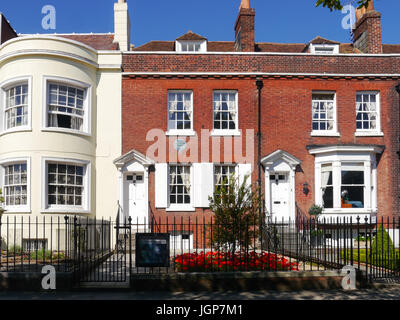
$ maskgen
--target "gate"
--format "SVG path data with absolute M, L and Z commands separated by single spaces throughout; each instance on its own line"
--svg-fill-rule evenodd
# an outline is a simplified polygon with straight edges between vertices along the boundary
M 103 220 L 81 219 L 74 217 L 73 235 L 74 239 L 73 243 L 75 256 L 74 255 L 75 266 L 74 270 L 75 282 L 85 285 L 99 283 L 124 283 L 129 284 L 129 270 L 131 266 L 132 248 L 131 221 L 120 224 L 118 217 L 116 222 L 109 220 Z

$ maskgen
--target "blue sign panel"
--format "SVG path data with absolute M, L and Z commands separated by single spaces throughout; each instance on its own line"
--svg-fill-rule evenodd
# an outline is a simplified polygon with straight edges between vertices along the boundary
M 136 267 L 170 267 L 170 257 L 169 234 L 141 233 L 136 233 Z

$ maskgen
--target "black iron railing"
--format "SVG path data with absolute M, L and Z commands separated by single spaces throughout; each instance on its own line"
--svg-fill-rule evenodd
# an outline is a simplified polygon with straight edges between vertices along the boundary
M 6 215 L 0 216 L 0 272 L 40 272 L 43 265 L 54 265 L 57 271 L 73 272 L 77 281 L 86 282 L 99 281 L 122 282 L 127 280 L 130 273 L 212 272 L 249 271 L 337 270 L 350 264 L 370 279 L 400 279 L 400 219 L 383 217 L 373 220 L 368 217 L 319 219 L 303 217 L 292 220 L 269 220 L 262 223 L 247 219 L 232 223 L 221 223 L 212 218 L 193 218 L 189 216 L 156 218 L 151 211 L 150 218 L 142 221 L 123 218 L 117 214 L 116 221 L 72 216 L 54 216 L 30 217 Z M 136 237 L 138 233 L 166 234 L 169 239 L 168 250 L 169 267 L 137 267 L 136 262 Z

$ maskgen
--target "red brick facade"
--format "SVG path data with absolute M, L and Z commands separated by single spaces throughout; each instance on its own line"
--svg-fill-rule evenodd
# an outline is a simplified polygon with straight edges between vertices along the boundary
M 400 138 L 399 125 L 400 107 L 399 94 L 396 89 L 400 79 L 400 55 L 382 55 L 381 39 L 371 35 L 380 33 L 380 17 L 370 12 L 359 22 L 356 34 L 368 29 L 369 39 L 368 47 L 373 55 L 364 55 L 356 50 L 350 50 L 351 54 L 317 55 L 308 53 L 278 52 L 260 53 L 253 52 L 263 45 L 254 43 L 254 9 L 241 8 L 235 26 L 236 36 L 241 26 L 241 38 L 242 52 L 183 54 L 172 52 L 159 52 L 152 46 L 142 46 L 143 50 L 123 54 L 122 115 L 123 155 L 133 149 L 145 155 L 154 141 L 146 141 L 146 135 L 152 128 L 167 132 L 168 114 L 168 90 L 191 90 L 193 95 L 193 129 L 199 139 L 198 143 L 199 163 L 204 156 L 201 152 L 203 142 L 211 146 L 216 137 L 200 140 L 201 130 L 213 130 L 213 90 L 235 90 L 238 94 L 238 120 L 242 143 L 242 155 L 246 154 L 245 132 L 252 129 L 253 138 L 252 183 L 257 182 L 258 176 L 257 140 L 258 120 L 258 92 L 255 81 L 262 80 L 264 84 L 261 95 L 261 157 L 268 156 L 281 149 L 302 162 L 295 169 L 294 185 L 295 203 L 303 212 L 307 212 L 310 206 L 316 202 L 315 190 L 316 166 L 315 156 L 310 153 L 310 148 L 318 146 L 378 146 L 385 151 L 377 154 L 376 164 L 377 180 L 372 187 L 376 192 L 378 215 L 387 216 L 400 216 L 399 186 L 400 182 L 398 150 Z M 334 92 L 336 96 L 337 136 L 312 136 L 312 93 L 317 92 Z M 380 133 L 373 136 L 360 136 L 356 134 L 356 93 L 362 91 L 379 92 L 380 108 Z M 171 219 L 198 221 L 211 216 L 209 209 L 198 208 L 190 212 L 173 212 L 155 207 L 155 172 L 150 169 L 149 180 L 149 200 L 152 211 L 156 217 L 167 217 Z M 223 162 L 245 163 L 243 159 L 225 159 L 223 155 L 219 160 Z M 215 162 L 215 150 L 209 147 L 207 158 Z M 166 136 L 167 150 L 176 139 Z M 261 179 L 264 192 L 266 182 L 263 174 Z M 304 192 L 304 185 L 309 185 L 309 193 Z M 224 146 L 220 146 L 219 153 L 224 155 Z M 175 162 L 167 157 L 166 162 Z M 159 42 L 159 48 L 166 48 Z
M 381 145 L 386 147 L 378 162 L 378 213 L 387 216 L 397 216 L 399 212 L 399 159 L 397 154 L 399 137 L 399 96 L 395 89 L 398 81 L 389 80 L 327 79 L 307 79 L 265 78 L 261 101 L 262 153 L 263 157 L 279 149 L 284 150 L 303 161 L 296 174 L 296 202 L 305 213 L 314 202 L 314 156 L 310 155 L 307 149 L 309 145 Z M 174 89 L 188 89 L 193 90 L 194 104 L 194 130 L 198 133 L 203 129 L 212 129 L 212 98 L 213 90 L 222 89 L 237 89 L 239 98 L 239 126 L 241 130 L 253 129 L 256 135 L 257 121 L 257 90 L 254 78 L 236 79 L 191 79 L 163 78 L 159 79 L 135 78 L 125 77 L 123 81 L 123 154 L 133 149 L 145 154 L 147 149 L 153 142 L 146 142 L 146 135 L 149 130 L 157 128 L 167 131 L 167 91 Z M 337 96 L 338 130 L 341 137 L 312 137 L 310 134 L 312 130 L 311 101 L 313 91 L 335 91 Z M 371 91 L 379 91 L 381 99 L 381 126 L 384 137 L 355 137 L 356 123 L 355 97 L 357 91 Z M 154 175 L 150 174 L 149 196 L 150 203 L 154 205 Z M 201 219 L 207 210 L 197 209 L 196 214 L 190 214 L 191 218 Z M 252 182 L 257 181 L 257 158 L 254 157 Z M 310 192 L 307 196 L 303 192 L 303 185 L 306 181 L 310 186 Z M 165 215 L 165 210 L 156 210 L 152 210 L 161 215 Z M 186 212 L 175 216 L 188 216 Z M 243 154 L 247 151 L 244 143 Z M 201 149 L 201 142 L 199 142 L 199 154 Z M 167 213 L 171 218 L 174 214 Z M 221 155 L 225 154 L 221 148 Z M 221 162 L 225 161 L 221 156 Z M 210 160 L 212 155 L 210 150 Z

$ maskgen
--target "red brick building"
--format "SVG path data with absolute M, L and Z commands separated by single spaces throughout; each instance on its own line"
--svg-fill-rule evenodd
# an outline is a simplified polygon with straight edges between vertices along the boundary
M 308 210 L 314 203 L 324 206 L 324 218 L 355 217 L 399 216 L 399 139 L 400 45 L 384 45 L 381 39 L 381 15 L 371 6 L 366 10 L 358 11 L 353 43 L 341 43 L 318 37 L 305 44 L 256 43 L 254 39 L 254 24 L 255 10 L 250 7 L 249 1 L 243 1 L 235 25 L 235 42 L 215 42 L 191 32 L 173 41 L 152 41 L 123 54 L 123 83 L 122 104 L 123 156 L 115 162 L 121 170 L 121 203 L 126 215 L 141 219 L 150 216 L 202 221 L 211 215 L 207 200 L 223 177 L 234 171 L 241 177 L 250 172 L 252 183 L 261 182 L 265 198 L 266 212 L 274 218 L 292 220 L 299 214 L 308 215 Z

